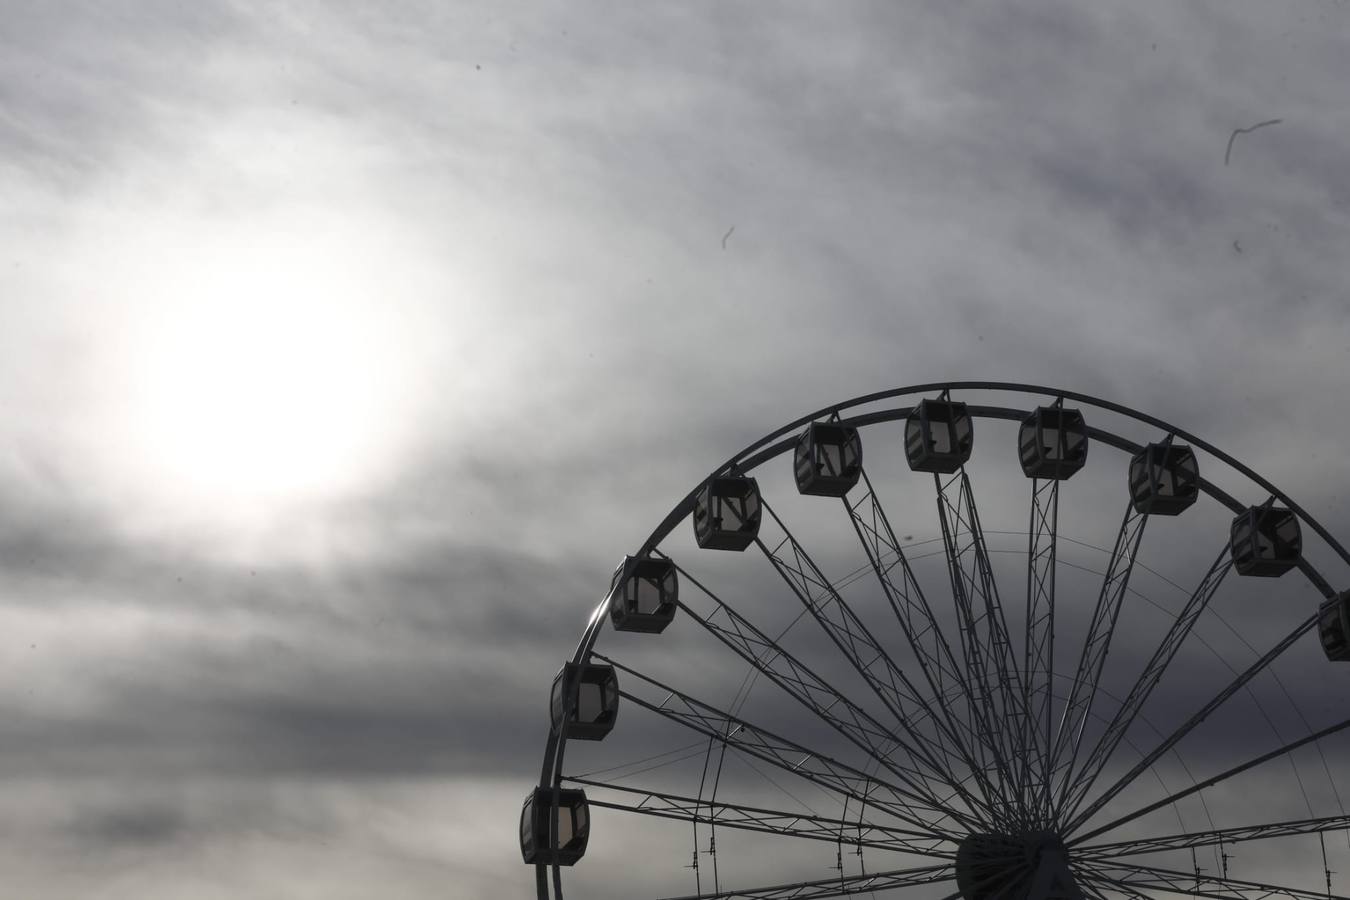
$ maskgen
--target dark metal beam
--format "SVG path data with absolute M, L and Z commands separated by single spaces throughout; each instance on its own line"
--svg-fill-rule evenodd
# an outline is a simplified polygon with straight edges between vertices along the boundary
M 1269 897 L 1278 896 L 1302 900 L 1350 900 L 1338 895 L 1258 882 L 1214 876 L 1202 872 L 1185 872 L 1127 863 L 1109 863 L 1085 862 L 1079 864 L 1089 871 L 1094 871 L 1104 880 L 1139 888 L 1154 887 L 1171 892 L 1213 898 L 1217 900 L 1264 900 Z
M 980 707 L 986 728 L 981 736 L 1006 785 L 1012 790 L 1013 804 L 1009 811 L 1016 826 L 1024 830 L 1032 827 L 1031 814 L 1024 801 L 1036 764 L 1031 757 L 1039 742 L 1024 743 L 1027 712 L 1022 705 L 1022 687 L 992 569 L 969 478 L 963 468 L 946 480 L 935 472 L 934 481 L 939 518 L 954 602 L 959 618 L 959 642 L 976 702 Z
M 1024 634 L 1023 702 L 1027 712 L 1024 728 L 1039 731 L 1040 744 L 1047 750 L 1039 768 L 1039 783 L 1026 786 L 1035 795 L 1036 829 L 1046 829 L 1051 821 L 1051 792 L 1052 774 L 1049 753 L 1053 745 L 1053 704 L 1056 574 L 1059 479 L 1032 479 L 1028 544 L 1026 607 Z
M 931 809 L 946 812 L 968 826 L 973 822 L 987 823 L 980 808 L 970 809 L 968 815 L 958 816 L 951 806 L 955 789 L 948 789 L 945 797 L 933 793 L 926 780 L 926 773 L 897 759 L 897 750 L 902 750 L 904 758 L 913 759 L 916 753 L 910 744 L 840 692 L 742 616 L 693 576 L 677 565 L 681 579 L 703 593 L 715 606 L 714 612 L 706 617 L 683 601 L 678 601 L 682 611 L 773 683 L 893 774 Z
M 1067 841 L 1071 847 L 1099 836 L 1146 815 L 1274 759 L 1281 758 L 1302 747 L 1344 730 L 1350 729 L 1350 718 L 1298 739 L 1229 769 L 1114 820 L 1087 833 Z
M 714 801 L 653 790 L 621 786 L 579 777 L 563 780 L 591 788 L 625 794 L 635 799 L 623 802 L 592 791 L 587 797 L 588 805 L 633 813 L 729 828 L 796 837 L 839 844 L 949 859 L 954 858 L 955 846 L 951 839 L 931 837 L 910 829 L 821 816 L 809 813 L 783 811 L 721 801 Z
M 667 900 L 815 900 L 928 885 L 954 879 L 954 866 L 949 864 L 863 874 L 774 886 L 737 889 L 708 894 L 691 895 Z
M 1062 808 L 1065 812 L 1064 819 L 1070 819 L 1106 765 L 1168 667 L 1232 567 L 1229 551 L 1226 545 L 1219 553 L 1158 646 L 1088 756 L 1078 768 L 1081 777 L 1067 789 Z
M 1314 613 L 1239 675 L 1152 751 L 1073 819 L 1063 831 L 1067 835 L 1075 831 L 1138 777 L 1253 678 L 1264 670 L 1299 639 L 1317 627 L 1318 615 Z
M 973 694 L 965 671 L 956 661 L 952 650 L 893 530 L 880 498 L 864 470 L 860 475 L 865 492 L 856 501 L 844 496 L 843 502 L 860 543 L 933 696 L 940 699 L 937 705 L 947 723 L 954 749 L 976 780 L 986 801 L 994 808 L 1010 806 L 1010 799 L 1003 789 L 1002 779 L 989 779 L 987 751 L 979 736 L 991 728 Z M 959 711 L 965 711 L 966 721 L 960 720 Z
M 980 809 L 982 804 L 965 788 L 960 774 L 952 769 L 939 737 L 924 734 L 918 727 L 926 721 L 931 722 L 938 736 L 947 728 L 943 718 L 847 603 L 766 501 L 761 500 L 764 517 L 755 543 L 790 590 L 886 708 L 909 739 L 915 761 L 923 763 L 931 780 L 958 791 L 969 809 Z M 776 527 L 779 534 L 769 534 L 770 545 L 764 537 Z
M 1098 858 L 1122 856 L 1243 842 L 1326 832 L 1350 828 L 1350 815 L 1343 814 L 1335 816 L 1297 820 L 1188 833 L 1182 833 L 1088 846 L 1075 846 L 1074 858 Z
M 916 797 L 909 791 L 875 775 L 871 775 L 702 702 L 597 652 L 596 657 L 625 673 L 663 692 L 663 702 L 655 703 L 624 690 L 619 693 L 624 699 L 676 723 L 836 793 L 865 803 L 934 836 L 956 839 L 959 834 L 920 817 L 919 809 L 942 816 L 949 815 L 946 811 L 930 809 L 924 797 Z M 877 796 L 877 791 L 885 791 L 892 799 Z M 666 705 L 677 700 L 681 708 Z
M 1065 798 L 1072 784 L 1072 773 L 1078 758 L 1085 729 L 1099 688 L 1101 677 L 1109 650 L 1148 516 L 1137 512 L 1130 501 L 1126 507 L 1088 628 L 1050 760 L 1050 781 L 1059 780 L 1059 799 L 1054 802 L 1055 816 L 1060 822 Z

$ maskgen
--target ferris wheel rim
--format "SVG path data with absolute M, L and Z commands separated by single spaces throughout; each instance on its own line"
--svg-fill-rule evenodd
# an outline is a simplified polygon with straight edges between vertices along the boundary
M 960 391 L 990 391 L 1058 398 L 1083 403 L 1130 418 L 1176 436 L 1226 464 L 1283 503 L 1322 538 L 1346 564 L 1350 566 L 1350 552 L 1298 503 L 1269 480 L 1225 451 L 1181 427 L 1123 404 L 1084 393 L 1050 386 L 1016 382 L 984 381 L 952 381 L 917 384 L 869 393 L 827 406 L 793 420 L 751 443 L 716 468 L 676 505 L 645 541 L 637 555 L 642 555 L 657 546 L 691 511 L 698 489 L 710 478 L 731 470 L 750 471 L 786 451 L 789 445 L 780 440 L 794 433 L 810 423 L 857 407 L 910 395 Z

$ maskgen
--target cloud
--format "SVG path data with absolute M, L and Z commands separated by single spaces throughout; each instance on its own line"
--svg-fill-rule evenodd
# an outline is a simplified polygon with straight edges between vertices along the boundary
M 11 871 L 28 896 L 215 895 L 433 896 L 528 893 L 532 873 L 515 862 L 514 815 L 540 764 L 548 687 L 618 562 L 707 472 L 770 428 L 835 400 L 904 383 L 986 377 L 1047 383 L 1127 402 L 1210 438 L 1286 488 L 1337 534 L 1346 526 L 1342 383 L 1347 121 L 1337 113 L 1347 65 L 1339 6 L 1212 4 L 1183 9 L 1020 2 L 931 8 L 579 7 L 229 5 L 12 9 L 0 70 L 0 187 L 12 201 L 1 227 L 0 396 L 0 580 L 7 725 L 0 777 L 20 794 Z M 338 492 L 244 516 L 229 496 L 204 499 L 130 449 L 154 437 L 127 397 L 136 321 L 188 307 L 225 263 L 295 265 L 301 283 L 351 291 L 390 319 L 388 367 L 399 366 L 382 468 Z M 1287 579 L 1227 584 L 1216 605 L 1251 647 L 1209 617 L 1166 678 L 1148 715 L 1166 732 L 1318 599 Z M 1124 688 L 1222 542 L 1230 514 L 1213 506 L 1148 527 L 1147 560 L 1180 589 L 1137 572 L 1112 658 L 1111 688 Z M 729 705 L 745 667 L 683 619 L 657 640 L 605 633 L 604 648 L 699 695 Z M 1237 698 L 1182 747 L 1196 776 L 1304 727 L 1276 683 Z M 765 629 L 783 629 L 802 608 L 758 559 L 697 554 L 682 522 L 669 549 Z M 624 846 L 609 832 L 573 876 L 584 896 L 632 895 L 611 876 L 626 846 L 660 861 L 639 877 L 688 889 L 688 834 L 632 829 Z M 1065 488 L 1065 533 L 1109 549 L 1119 520 L 1124 456 L 1095 447 L 1090 467 Z M 979 422 L 973 470 L 987 527 L 1025 528 L 1027 491 L 1011 457 L 1011 428 Z M 761 474 L 766 493 L 834 576 L 859 563 L 842 511 L 797 500 L 780 459 Z M 866 457 L 905 535 L 937 537 L 931 493 L 900 461 L 898 428 L 869 429 Z M 671 748 L 680 732 L 626 707 L 612 741 L 569 749 L 569 761 L 602 768 Z M 1307 639 L 1279 673 L 1312 723 L 1343 715 L 1334 675 Z M 823 751 L 866 764 L 860 752 L 762 681 L 745 709 Z M 1227 824 L 1276 806 L 1297 816 L 1297 778 L 1271 770 L 1206 799 Z M 885 709 L 815 627 L 796 626 L 784 641 L 880 716 Z M 997 565 L 1014 625 L 1020 615 L 1023 536 L 1001 536 Z M 1081 626 L 1098 584 L 1076 570 L 1061 577 L 1065 633 Z M 781 805 L 791 799 L 744 766 L 725 788 Z M 1331 808 L 1318 758 L 1298 760 L 1318 812 Z M 1262 493 L 1208 459 L 1205 472 L 1249 503 Z M 1282 124 L 1242 137 L 1229 167 L 1221 157 L 1231 130 L 1277 116 Z M 919 568 L 933 597 L 950 605 L 936 557 Z M 688 788 L 700 758 L 649 775 Z M 1062 560 L 1101 570 L 1105 552 L 1066 546 Z M 1310 552 L 1339 587 L 1345 567 L 1310 539 Z M 877 589 L 859 581 L 847 597 L 883 613 Z M 1187 780 L 1169 759 L 1158 770 L 1170 787 Z M 886 646 L 905 652 L 887 619 Z
M 171 842 L 185 831 L 185 823 L 178 811 L 160 806 L 148 805 L 108 810 L 95 813 L 84 811 L 77 815 L 70 829 L 75 836 L 96 845 L 153 845 Z

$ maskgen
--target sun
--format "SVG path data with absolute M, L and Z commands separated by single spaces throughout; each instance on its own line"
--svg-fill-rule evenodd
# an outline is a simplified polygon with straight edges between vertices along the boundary
M 358 489 L 389 469 L 408 432 L 410 406 L 417 382 L 409 348 L 416 343 L 395 297 L 339 247 L 304 247 L 278 240 L 273 247 L 247 242 L 196 254 L 178 264 L 188 275 L 143 305 L 126 349 L 129 389 L 122 428 L 130 434 L 132 465 L 163 500 L 196 508 L 199 515 L 220 516 L 242 511 L 266 515 L 298 503 L 334 498 Z
M 378 442 L 380 426 L 378 383 L 381 360 L 347 310 L 275 290 L 276 285 L 260 285 L 228 302 L 198 302 L 168 312 L 146 358 L 144 425 L 149 450 L 165 477 L 186 487 L 222 493 L 270 496 L 306 494 L 336 486 L 358 473 Z

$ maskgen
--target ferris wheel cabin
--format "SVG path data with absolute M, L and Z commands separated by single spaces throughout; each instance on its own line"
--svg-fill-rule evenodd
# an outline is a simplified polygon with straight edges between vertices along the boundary
M 1081 411 L 1056 406 L 1039 407 L 1024 419 L 1019 430 L 1019 455 L 1024 474 L 1029 478 L 1066 480 L 1085 466 L 1088 449 L 1087 427 Z
M 584 791 L 573 789 L 556 789 L 558 831 L 555 851 L 551 839 L 555 789 L 541 787 L 533 790 L 524 802 L 520 822 L 520 841 L 523 860 L 527 864 L 555 864 L 565 866 L 574 865 L 584 855 L 589 835 L 589 808 Z
M 1198 499 L 1200 489 L 1197 458 L 1188 446 L 1154 443 L 1148 445 L 1132 458 L 1129 469 L 1129 487 L 1135 510 L 1142 514 L 1176 516 L 1191 506 Z
M 1320 606 L 1319 623 L 1319 636 L 1327 657 L 1332 661 L 1350 661 L 1350 592 L 1344 592 L 1326 601 Z
M 857 428 L 829 423 L 811 423 L 798 439 L 794 455 L 794 472 L 799 492 L 804 495 L 842 497 L 855 486 L 862 473 L 862 447 Z
M 562 729 L 568 738 L 595 741 L 602 740 L 613 728 L 616 722 L 619 702 L 619 691 L 616 673 L 612 666 L 595 664 L 565 663 L 556 677 L 551 690 L 551 712 L 554 731 Z
M 938 399 L 923 399 L 905 421 L 905 448 L 910 470 L 940 474 L 953 474 L 969 460 L 973 447 L 973 424 L 965 403 Z
M 1301 532 L 1298 520 L 1291 510 L 1265 505 L 1258 507 L 1252 507 L 1234 518 L 1230 532 L 1230 546 L 1233 563 L 1239 574 L 1260 577 L 1277 577 L 1298 565 L 1301 558 Z
M 615 571 L 611 585 L 610 616 L 614 628 L 619 631 L 647 633 L 661 633 L 673 620 L 677 609 L 678 591 L 677 571 L 673 563 L 668 559 L 627 556 Z
M 696 540 L 699 548 L 735 551 L 743 551 L 755 540 L 761 520 L 762 510 L 758 486 L 755 478 L 744 476 L 716 476 L 708 480 L 698 494 L 693 512 L 693 521 Z

